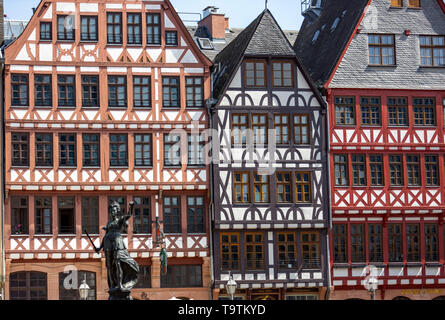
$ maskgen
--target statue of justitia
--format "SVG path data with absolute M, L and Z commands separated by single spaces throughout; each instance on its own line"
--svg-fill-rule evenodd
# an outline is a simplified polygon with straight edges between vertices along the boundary
M 131 300 L 131 289 L 136 285 L 139 271 L 139 266 L 135 260 L 131 258 L 123 241 L 122 234 L 127 232 L 128 222 L 133 213 L 134 202 L 130 202 L 128 215 L 120 216 L 120 206 L 118 202 L 113 202 L 110 207 L 111 218 L 104 229 L 106 233 L 99 248 L 95 248 L 97 254 L 103 249 L 105 253 L 108 276 L 109 296 L 109 300 Z

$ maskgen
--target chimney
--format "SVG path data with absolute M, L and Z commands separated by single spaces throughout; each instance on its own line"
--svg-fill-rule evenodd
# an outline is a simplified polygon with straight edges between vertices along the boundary
M 219 8 L 212 6 L 207 6 L 203 11 L 203 19 L 197 23 L 199 27 L 206 27 L 209 33 L 211 40 L 225 40 L 225 34 L 229 27 L 229 18 L 223 14 L 218 12 Z

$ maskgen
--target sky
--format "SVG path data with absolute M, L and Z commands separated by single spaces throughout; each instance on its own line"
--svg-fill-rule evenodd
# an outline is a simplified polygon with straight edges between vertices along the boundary
M 218 13 L 224 13 L 229 19 L 230 27 L 239 28 L 243 28 L 250 24 L 265 8 L 265 0 L 170 0 L 178 13 L 185 12 L 198 13 L 193 15 L 188 15 L 180 14 L 184 20 L 199 20 L 199 15 L 205 7 L 211 5 L 220 8 Z M 283 30 L 298 30 L 302 22 L 300 0 L 268 0 L 268 7 L 280 25 Z M 38 6 L 40 0 L 4 0 L 4 8 L 7 19 L 18 20 L 27 20 L 31 18 L 32 14 L 32 8 Z M 193 24 L 190 21 L 185 24 Z

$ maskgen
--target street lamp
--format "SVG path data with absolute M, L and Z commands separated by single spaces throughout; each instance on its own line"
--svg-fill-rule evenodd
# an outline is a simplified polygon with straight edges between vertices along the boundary
M 236 290 L 237 284 L 234 280 L 230 272 L 229 275 L 229 280 L 226 285 L 226 289 L 229 295 L 230 293 L 231 297 L 231 300 L 234 300 L 234 295 Z
M 87 284 L 86 282 L 86 276 L 85 274 L 85 279 L 81 281 L 83 282 L 82 283 L 79 288 L 79 292 L 81 300 L 87 300 L 90 288 Z

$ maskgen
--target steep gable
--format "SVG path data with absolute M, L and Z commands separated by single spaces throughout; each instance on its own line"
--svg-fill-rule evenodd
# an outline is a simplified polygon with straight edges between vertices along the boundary
M 305 19 L 297 37 L 294 47 L 298 56 L 306 68 L 315 83 L 319 86 L 324 85 L 330 78 L 363 14 L 364 11 L 370 0 L 325 0 L 323 9 L 320 16 L 314 21 L 308 18 Z

